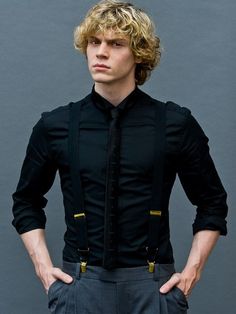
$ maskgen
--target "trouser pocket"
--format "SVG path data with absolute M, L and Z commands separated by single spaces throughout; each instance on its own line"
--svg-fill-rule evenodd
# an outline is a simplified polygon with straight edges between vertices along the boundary
M 188 307 L 188 303 L 186 298 L 182 291 L 176 287 L 174 287 L 171 291 L 166 294 L 160 294 L 160 296 L 161 314 L 187 314 Z
M 173 287 L 172 289 L 166 296 L 169 312 L 171 314 L 182 314 L 187 313 L 188 307 L 188 303 L 186 298 L 183 292 L 177 287 Z M 174 308 L 176 308 L 175 312 L 174 309 Z
M 163 314 L 187 314 L 188 307 L 188 303 L 186 297 L 183 292 L 179 288 L 175 286 L 168 293 L 164 294 L 160 294 L 160 313 Z M 163 280 L 160 284 L 159 282 L 159 288 L 164 284 Z
M 56 314 L 64 314 L 68 313 L 72 314 L 75 313 L 75 305 L 74 286 L 74 282 L 70 283 L 72 284 L 67 284 L 59 280 L 57 280 L 49 287 L 48 296 L 48 307 L 51 313 Z

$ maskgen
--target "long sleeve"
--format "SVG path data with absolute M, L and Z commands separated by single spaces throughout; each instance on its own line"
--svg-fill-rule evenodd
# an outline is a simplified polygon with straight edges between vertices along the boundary
M 190 113 L 186 119 L 184 126 L 180 154 L 178 174 L 182 185 L 185 191 L 187 196 L 192 203 L 197 206 L 197 212 L 195 220 L 193 224 L 193 234 L 201 230 L 219 230 L 222 235 L 226 235 L 227 232 L 225 219 L 227 214 L 226 193 L 223 187 L 209 152 L 208 139 L 201 128 L 198 123 Z
M 39 228 L 45 228 L 46 218 L 43 208 L 47 205 L 47 199 L 43 196 L 48 192 L 54 181 L 57 169 L 55 163 L 53 163 L 50 153 L 48 140 L 43 121 L 43 116 L 34 127 L 27 147 L 26 154 L 21 171 L 19 182 L 16 190 L 13 196 L 13 213 L 14 217 L 13 224 L 17 231 L 21 234 L 28 231 Z

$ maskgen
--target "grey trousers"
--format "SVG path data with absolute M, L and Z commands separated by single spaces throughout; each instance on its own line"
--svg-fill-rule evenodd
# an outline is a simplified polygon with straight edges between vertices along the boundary
M 114 270 L 108 271 L 101 267 L 93 266 L 88 266 L 85 273 L 80 273 L 80 264 L 64 262 L 63 267 L 63 271 L 71 275 L 75 280 L 70 284 L 66 284 L 58 280 L 51 285 L 48 292 L 48 306 L 51 313 L 58 314 L 186 314 L 188 307 L 187 301 L 181 290 L 176 287 L 166 294 L 160 294 L 159 289 L 162 284 L 166 282 L 175 271 L 173 264 L 164 264 L 156 265 L 154 273 L 149 273 L 147 266 L 136 267 L 132 268 L 118 268 Z

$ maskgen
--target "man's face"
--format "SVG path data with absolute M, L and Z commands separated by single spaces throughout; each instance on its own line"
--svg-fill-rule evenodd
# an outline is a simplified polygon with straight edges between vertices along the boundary
M 88 67 L 92 77 L 94 81 L 98 83 L 109 84 L 109 85 L 118 83 L 127 84 L 135 82 L 135 70 L 136 64 L 135 59 L 131 50 L 129 46 L 129 39 L 118 34 L 113 31 L 108 31 L 104 34 L 99 33 L 88 38 L 87 53 Z

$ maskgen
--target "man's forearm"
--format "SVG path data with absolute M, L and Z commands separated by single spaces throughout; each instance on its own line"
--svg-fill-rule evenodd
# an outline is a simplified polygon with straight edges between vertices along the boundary
M 161 287 L 160 291 L 163 293 L 167 293 L 173 286 L 177 286 L 183 291 L 185 295 L 189 295 L 196 282 L 200 279 L 201 273 L 207 260 L 219 237 L 219 232 L 217 231 L 204 230 L 195 234 L 193 239 L 192 246 L 186 265 L 181 273 L 177 273 L 173 275 L 169 281 Z
M 199 277 L 208 258 L 217 241 L 219 237 L 219 232 L 217 231 L 204 230 L 197 233 L 195 235 L 193 239 L 192 246 L 186 265 L 183 271 L 187 271 L 193 269 L 195 269 L 197 274 Z
M 45 233 L 43 229 L 37 229 L 24 233 L 21 236 L 22 240 L 30 256 L 34 265 L 36 273 L 42 282 L 46 291 L 47 291 L 49 287 L 54 281 L 58 279 L 70 284 L 73 279 L 68 275 L 63 272 L 58 268 L 53 267 L 53 266 L 46 243 L 45 237 Z
M 43 229 L 36 229 L 22 234 L 21 237 L 24 244 L 31 258 L 35 268 L 37 275 L 40 276 L 40 270 L 43 266 L 43 268 L 48 267 L 53 267 L 52 263 L 47 247 L 45 237 L 45 233 Z
M 196 233 L 193 239 L 192 246 L 186 265 L 181 274 L 182 276 L 182 281 L 179 285 L 180 287 L 185 293 L 187 295 L 189 294 L 196 283 L 200 278 L 202 271 L 207 260 L 219 237 L 219 232 L 217 231 L 204 230 Z

